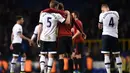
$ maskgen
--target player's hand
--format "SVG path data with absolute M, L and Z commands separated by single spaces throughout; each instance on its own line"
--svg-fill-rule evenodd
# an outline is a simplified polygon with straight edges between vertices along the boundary
M 40 42 L 41 41 L 37 40 L 37 46 L 40 47 Z
M 11 44 L 10 46 L 10 50 L 13 50 L 13 45 Z
M 82 33 L 82 36 L 85 40 L 86 38 L 87 37 L 85 33 Z
M 28 41 L 30 46 L 34 45 L 33 44 L 33 42 L 30 38 Z
M 65 10 L 65 13 L 69 15 L 71 13 L 67 10 Z
M 75 37 L 73 35 L 72 39 L 73 41 Z
M 74 28 L 71 28 L 71 32 L 74 33 Z

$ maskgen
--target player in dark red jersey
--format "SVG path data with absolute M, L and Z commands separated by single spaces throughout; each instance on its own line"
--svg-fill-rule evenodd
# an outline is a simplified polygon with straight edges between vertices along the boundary
M 63 58 L 64 60 L 64 55 L 65 53 L 70 54 L 71 54 L 72 42 L 72 35 L 71 31 L 72 25 L 64 25 L 60 23 L 59 22 L 58 29 L 58 48 L 59 60 L 59 64 L 60 68 L 59 66 L 60 70 L 60 73 L 64 73 L 64 69 L 63 71 L 64 65 L 64 61 Z M 63 11 L 64 13 L 64 6 L 61 2 L 59 5 L 59 10 Z M 69 64 L 69 71 L 72 73 L 73 71 L 72 67 L 74 66 Z M 65 15 L 64 15 L 65 17 L 67 16 Z M 71 61 L 70 59 L 69 63 Z
M 72 30 L 74 34 L 72 38 L 73 42 L 74 40 L 74 45 L 76 49 L 74 50 L 76 50 L 75 55 L 74 61 L 75 69 L 76 70 L 78 70 L 78 65 L 79 67 L 79 71 L 82 72 L 82 54 L 83 50 L 82 52 L 83 48 L 84 38 L 83 38 L 81 33 L 80 32 L 76 27 L 75 24 L 72 29 Z M 72 17 L 73 17 L 75 22 L 77 23 L 81 30 L 82 29 L 83 31 L 83 26 L 81 21 L 79 19 L 79 13 L 77 11 L 73 11 L 75 12 L 72 12 Z

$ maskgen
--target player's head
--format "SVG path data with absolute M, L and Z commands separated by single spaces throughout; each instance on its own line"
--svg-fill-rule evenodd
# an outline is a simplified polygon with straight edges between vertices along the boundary
M 50 8 L 55 8 L 56 10 L 59 4 L 59 2 L 57 1 L 51 1 L 50 4 Z
M 72 14 L 73 18 L 79 18 L 79 12 L 75 11 L 73 11 Z
M 106 4 L 102 4 L 101 8 L 102 12 L 110 11 L 109 10 L 109 6 Z
M 64 10 L 64 6 L 63 3 L 59 3 L 58 8 L 60 10 Z
M 16 22 L 20 24 L 23 24 L 24 22 L 24 20 L 22 16 L 16 16 Z

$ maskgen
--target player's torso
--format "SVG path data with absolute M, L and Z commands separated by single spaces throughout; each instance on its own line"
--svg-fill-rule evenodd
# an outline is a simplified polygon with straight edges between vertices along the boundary
M 12 43 L 22 43 L 22 39 L 19 34 L 21 32 L 22 34 L 22 26 L 18 24 L 15 24 L 12 31 L 13 31 L 13 39 Z
M 74 43 L 80 43 L 84 42 L 84 40 L 81 34 L 79 35 L 74 39 Z M 81 28 L 80 29 L 84 30 L 83 29 L 82 27 L 83 27 L 81 20 L 80 22 L 80 20 L 76 20 L 76 22 L 81 23 L 77 25 Z M 74 34 L 76 34 L 78 29 L 77 30 L 76 26 L 72 27 L 74 28 Z
M 117 12 L 115 11 L 110 11 L 103 13 L 103 31 L 102 35 L 108 35 L 118 38 L 118 27 L 119 17 Z
M 72 36 L 71 28 L 73 27 L 63 24 L 59 23 L 58 26 L 58 37 L 67 36 Z
M 54 13 L 45 13 L 42 19 L 43 27 L 43 31 L 42 31 L 40 39 L 44 41 L 56 41 L 56 38 L 57 36 L 56 32 L 57 28 L 56 30 L 57 26 L 57 22 L 58 22 L 56 19 L 56 14 Z

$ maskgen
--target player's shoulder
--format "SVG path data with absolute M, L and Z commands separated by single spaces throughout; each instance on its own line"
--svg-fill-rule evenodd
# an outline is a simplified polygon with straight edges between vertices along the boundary
M 20 28 L 23 27 L 19 24 L 16 24 L 12 27 L 16 28 Z
M 50 13 L 53 15 L 57 16 L 61 16 L 61 14 L 59 13 Z
M 103 13 L 100 13 L 99 17 L 104 17 L 102 16 L 106 13 L 101 12 Z
M 114 13 L 118 14 L 118 12 L 116 11 L 108 11 L 108 13 Z
M 41 12 L 40 15 L 42 17 L 48 14 L 47 12 Z
M 13 26 L 13 30 L 22 30 L 22 26 L 20 24 L 16 24 Z
M 82 24 L 81 20 L 77 19 L 78 20 L 74 20 L 77 22 L 81 24 Z
M 37 29 L 39 28 L 39 25 L 38 25 L 34 28 Z

